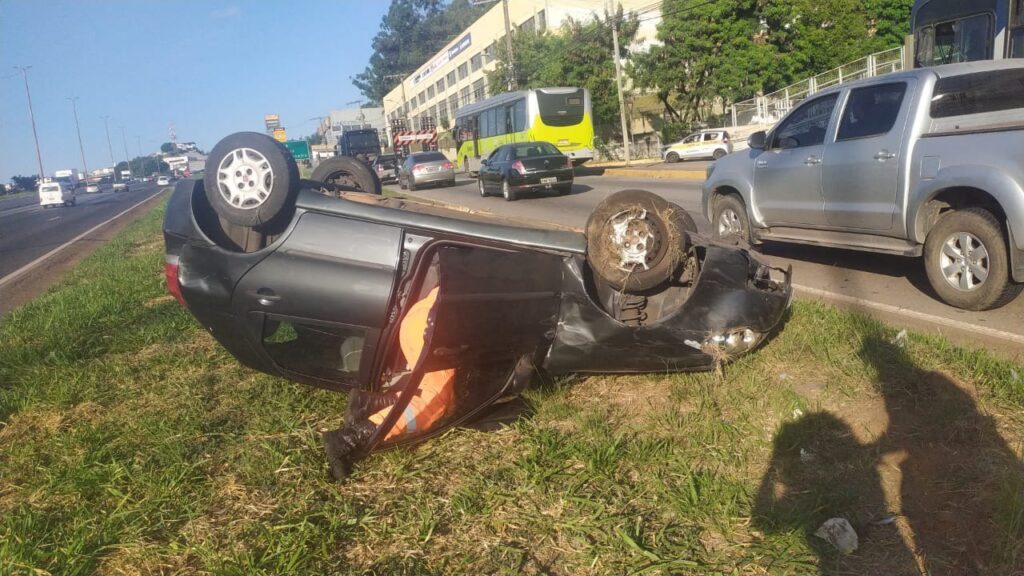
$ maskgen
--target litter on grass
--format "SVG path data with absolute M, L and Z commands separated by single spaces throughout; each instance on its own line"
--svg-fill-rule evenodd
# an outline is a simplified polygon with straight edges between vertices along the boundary
M 831 518 L 823 523 L 815 533 L 816 536 L 827 541 L 844 554 L 850 554 L 858 549 L 858 538 L 857 534 L 848 521 L 844 518 Z

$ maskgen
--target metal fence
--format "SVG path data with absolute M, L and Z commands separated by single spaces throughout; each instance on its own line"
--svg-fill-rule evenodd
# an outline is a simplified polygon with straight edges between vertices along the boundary
M 732 127 L 752 125 L 772 125 L 784 116 L 794 106 L 805 98 L 829 87 L 852 81 L 904 70 L 905 47 L 901 46 L 865 57 L 793 84 L 775 92 L 733 104 L 731 107 Z

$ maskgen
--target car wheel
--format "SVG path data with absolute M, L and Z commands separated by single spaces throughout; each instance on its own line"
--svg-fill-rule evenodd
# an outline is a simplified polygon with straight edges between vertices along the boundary
M 726 151 L 722 149 L 716 149 L 713 153 L 712 158 L 717 161 L 727 155 Z
M 556 189 L 557 193 L 562 196 L 569 195 L 572 190 L 572 183 L 561 185 L 557 186 Z
M 413 191 L 417 190 L 417 186 L 414 181 L 413 177 L 410 176 L 407 180 L 407 188 L 409 191 Z
M 321 183 L 322 189 L 335 196 L 339 195 L 343 192 L 353 191 L 377 194 L 381 194 L 381 186 L 380 181 L 375 172 L 364 163 L 354 158 L 343 156 L 336 156 L 321 161 L 311 175 L 311 179 Z
M 298 191 L 299 177 L 297 165 L 283 145 L 267 135 L 250 132 L 240 132 L 229 135 L 215 145 L 206 162 L 212 167 L 204 174 L 204 187 L 208 199 L 217 214 L 232 224 L 249 227 L 264 227 L 289 218 L 294 208 L 294 198 Z
M 679 161 L 680 159 L 678 153 L 674 152 L 670 152 L 665 156 L 665 161 L 669 163 L 675 163 Z
M 1001 225 L 992 213 L 982 208 L 974 207 L 948 213 L 941 217 L 928 234 L 924 247 L 925 269 L 931 285 L 942 300 L 955 307 L 976 311 L 993 309 L 1005 305 L 1022 292 L 1024 285 L 1013 283 L 1011 279 L 1006 239 Z
M 507 201 L 516 201 L 516 194 L 511 188 L 509 184 L 507 179 L 502 180 L 502 194 L 503 198 Z
M 404 180 L 400 177 L 398 179 L 398 183 L 400 187 L 400 189 L 405 190 L 407 189 L 407 186 Z
M 695 222 L 688 212 L 678 204 L 669 202 L 673 216 L 676 220 L 678 227 L 688 233 L 693 234 L 699 233 Z
M 590 216 L 586 225 L 587 248 L 587 260 L 595 274 L 615 289 L 631 293 L 643 292 L 669 281 L 687 250 L 687 240 L 673 206 L 659 196 L 643 190 L 626 190 L 615 193 L 599 203 Z
M 712 223 L 712 236 L 717 240 L 731 244 L 750 243 L 749 222 L 745 208 L 741 200 L 735 194 L 719 195 L 715 201 Z
M 478 186 L 479 192 L 481 197 L 487 197 L 488 195 L 485 189 L 485 185 L 483 179 L 484 178 L 478 178 Z

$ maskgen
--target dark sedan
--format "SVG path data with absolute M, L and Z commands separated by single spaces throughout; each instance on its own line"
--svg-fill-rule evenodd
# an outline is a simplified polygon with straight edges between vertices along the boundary
M 281 144 L 257 132 L 227 136 L 210 153 L 205 179 L 181 181 L 169 201 L 164 222 L 167 288 L 228 351 L 249 367 L 308 384 L 351 393 L 344 428 L 324 436 L 333 472 L 343 477 L 348 463 L 373 449 L 421 440 L 468 419 L 500 399 L 519 393 L 538 368 L 555 375 L 572 372 L 656 372 L 710 370 L 757 347 L 782 319 L 791 297 L 790 272 L 770 268 L 746 250 L 706 242 L 683 209 L 649 192 L 628 189 L 609 196 L 594 211 L 584 232 L 517 227 L 496 219 L 379 195 L 356 192 L 327 195 L 319 183 L 299 179 L 296 165 Z M 356 162 L 354 170 L 371 171 Z
M 571 159 L 563 154 L 553 145 L 547 142 L 524 142 L 503 145 L 496 149 L 483 161 L 479 172 L 478 185 L 481 196 L 500 193 L 507 201 L 516 200 L 523 192 L 546 191 L 553 190 L 561 195 L 568 194 L 572 188 L 574 173 Z

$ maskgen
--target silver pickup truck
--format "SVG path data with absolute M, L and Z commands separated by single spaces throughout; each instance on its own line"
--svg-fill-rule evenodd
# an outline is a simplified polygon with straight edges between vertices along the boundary
M 924 258 L 925 270 L 935 292 L 950 306 L 982 311 L 1007 304 L 1024 289 L 1024 61 L 1005 60 L 947 65 L 892 74 L 843 85 L 815 94 L 790 111 L 771 131 L 751 134 L 749 149 L 723 158 L 711 166 L 703 190 L 703 208 L 718 239 L 759 243 L 770 241 L 819 245 Z

